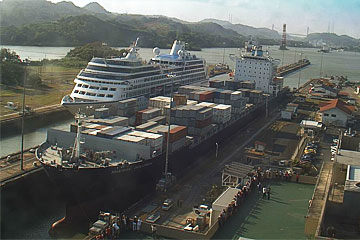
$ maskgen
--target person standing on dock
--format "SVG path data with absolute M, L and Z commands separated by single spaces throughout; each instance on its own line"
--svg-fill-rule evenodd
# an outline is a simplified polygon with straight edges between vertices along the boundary
M 137 231 L 140 231 L 142 222 L 141 218 L 139 218 L 137 224 Z
M 263 187 L 262 192 L 263 190 L 263 194 L 262 198 L 265 199 L 266 198 L 266 194 L 267 190 L 266 187 Z
M 157 232 L 156 226 L 152 225 L 151 226 L 152 238 L 155 239 L 156 239 L 156 230 Z
M 135 231 L 137 230 L 137 226 L 138 220 L 136 216 L 135 215 L 133 219 L 132 230 Z
M 113 226 L 113 236 L 116 238 L 120 237 L 119 236 L 119 231 L 120 229 L 116 221 L 114 221 Z
M 259 196 L 261 194 L 262 190 L 262 185 L 260 181 L 258 184 L 258 188 Z
M 271 190 L 270 185 L 267 190 L 267 199 L 270 200 L 270 198 Z

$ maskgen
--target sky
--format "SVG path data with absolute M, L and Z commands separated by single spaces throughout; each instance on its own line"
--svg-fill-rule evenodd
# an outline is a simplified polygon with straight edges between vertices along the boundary
M 178 18 L 182 20 L 194 22 L 207 18 L 213 18 L 230 21 L 234 24 L 239 23 L 256 27 L 266 27 L 271 29 L 274 23 L 274 30 L 282 31 L 282 24 L 287 23 L 287 32 L 292 33 L 305 34 L 309 26 L 309 33 L 316 32 L 334 32 L 338 34 L 345 34 L 356 38 L 360 38 L 360 0 L 71 0 L 76 5 L 82 7 L 91 2 L 97 2 L 110 12 L 149 15 L 163 15 Z M 53 2 L 58 2 L 61 0 L 50 0 Z

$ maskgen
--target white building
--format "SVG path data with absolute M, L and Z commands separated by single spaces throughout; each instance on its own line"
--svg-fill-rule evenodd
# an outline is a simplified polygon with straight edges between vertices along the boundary
M 326 125 L 333 125 L 341 127 L 346 127 L 347 122 L 351 114 L 354 110 L 354 107 L 352 106 L 347 105 L 342 101 L 338 99 L 335 99 L 330 101 L 324 106 L 320 107 L 320 111 L 322 120 L 322 123 Z
M 255 83 L 256 90 L 259 90 L 275 95 L 281 90 L 282 86 L 278 81 L 273 81 L 276 73 L 278 62 L 273 59 L 269 57 L 264 56 L 260 47 L 257 51 L 253 51 L 251 55 L 247 54 L 243 55 L 236 59 L 235 70 L 235 81 L 250 81 Z

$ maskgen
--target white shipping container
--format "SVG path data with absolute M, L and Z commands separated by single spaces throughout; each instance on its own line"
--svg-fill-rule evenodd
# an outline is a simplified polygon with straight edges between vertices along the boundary
M 134 136 L 127 135 L 123 135 L 121 136 L 116 138 L 117 140 L 133 143 L 135 144 L 146 145 L 146 141 L 145 138 Z

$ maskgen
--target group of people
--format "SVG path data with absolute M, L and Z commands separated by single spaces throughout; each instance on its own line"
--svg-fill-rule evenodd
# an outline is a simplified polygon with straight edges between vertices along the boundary
M 259 182 L 263 181 L 264 177 L 264 175 L 261 170 L 262 169 L 258 169 L 258 171 L 256 171 L 250 174 L 249 178 L 243 186 L 239 187 L 239 191 L 238 192 L 234 197 L 232 201 L 228 206 L 228 207 L 221 212 L 218 218 L 218 222 L 220 227 L 223 226 L 224 222 L 237 212 L 237 211 L 241 205 L 246 199 L 248 195 L 255 187 Z
M 136 217 L 136 216 L 132 219 L 130 219 L 127 215 L 117 216 L 113 216 L 107 213 L 104 213 L 108 215 L 101 215 L 101 212 L 99 218 L 99 219 L 109 223 L 108 225 L 103 232 L 95 236 L 93 239 L 112 239 L 119 238 L 121 232 L 124 232 L 129 230 L 136 231 L 140 231 L 141 227 L 142 221 L 141 219 Z

